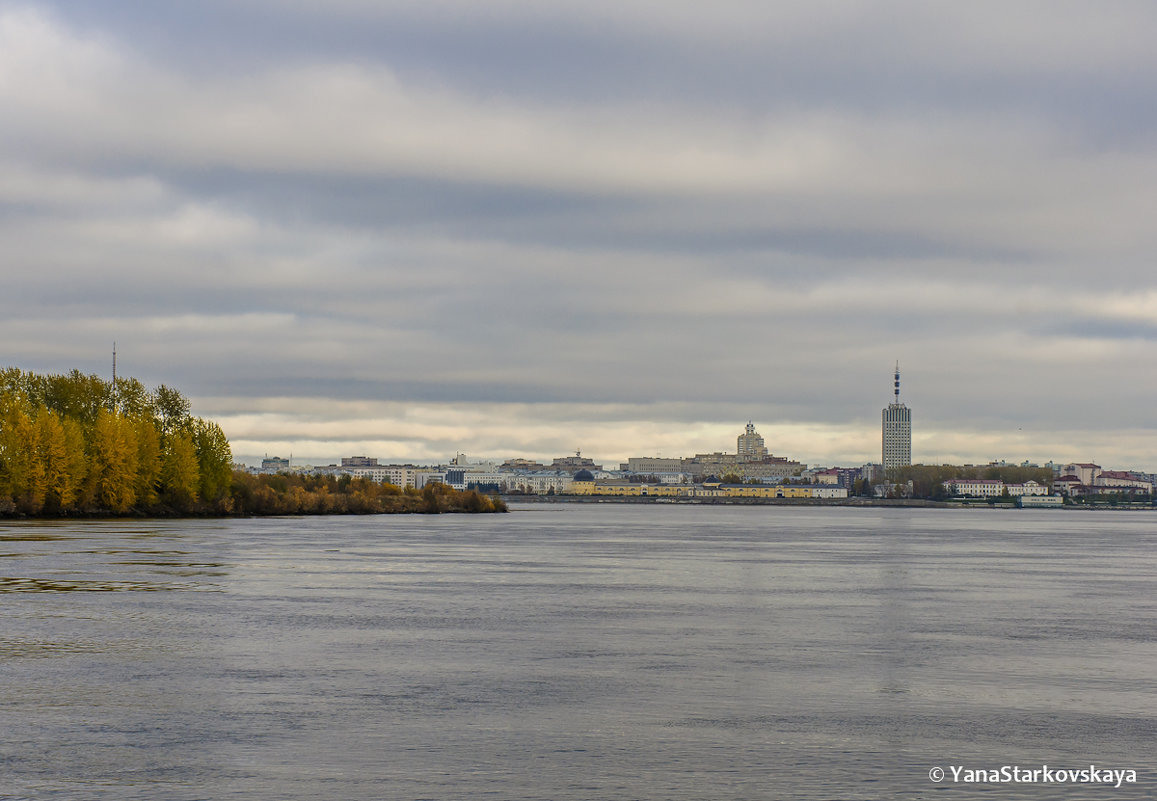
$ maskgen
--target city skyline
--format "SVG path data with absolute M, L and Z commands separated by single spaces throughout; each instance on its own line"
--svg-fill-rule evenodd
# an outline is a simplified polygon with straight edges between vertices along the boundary
M 275 465 L 275 469 L 353 467 L 405 466 L 416 468 L 453 465 L 461 467 L 508 464 L 537 463 L 537 469 L 549 470 L 563 462 L 581 461 L 592 469 L 614 472 L 620 470 L 637 473 L 666 473 L 681 470 L 672 463 L 687 461 L 715 463 L 715 456 L 738 458 L 737 465 L 764 462 L 784 464 L 808 473 L 829 468 L 853 469 L 870 468 L 883 469 L 877 476 L 882 480 L 889 470 L 910 465 L 944 465 L 949 463 L 921 462 L 910 458 L 910 416 L 889 419 L 889 410 L 899 407 L 908 412 L 907 407 L 900 403 L 898 390 L 894 402 L 884 409 L 881 433 L 883 458 L 880 462 L 803 464 L 789 455 L 772 453 L 765 446 L 764 439 L 750 420 L 737 438 L 734 450 L 719 449 L 669 456 L 638 454 L 620 459 L 607 459 L 606 464 L 598 465 L 599 457 L 583 456 L 581 449 L 574 451 L 574 456 L 513 454 L 472 456 L 456 451 L 454 456 L 430 460 L 387 459 L 362 453 L 311 461 L 288 455 L 266 453 L 259 459 L 240 460 L 250 468 Z M 982 463 L 962 462 L 956 464 L 961 467 L 1006 466 L 1059 467 L 1073 460 L 993 459 Z M 889 443 L 902 449 L 891 453 L 907 457 L 889 464 Z M 1077 464 L 1082 467 L 1102 467 L 1086 462 Z M 896 422 L 907 422 L 908 426 L 897 429 Z M 1137 470 L 1137 466 L 1118 466 L 1130 470 Z M 772 472 L 776 475 L 789 476 L 788 472 Z
M 770 451 L 813 464 L 860 464 L 880 459 L 881 377 L 898 357 L 906 371 L 905 400 L 919 414 L 911 445 L 915 462 L 1084 461 L 1156 471 L 1157 237 L 1145 211 L 1157 200 L 1157 115 L 1153 111 L 1155 6 L 1058 4 L 931 6 L 913 1 L 828 8 L 809 3 L 502 2 L 270 4 L 262 0 L 209 0 L 195 5 L 31 0 L 0 7 L 0 228 L 6 244 L 6 290 L 0 300 L 4 363 L 37 372 L 106 372 L 114 340 L 121 374 L 181 388 L 198 414 L 219 421 L 240 460 L 277 453 L 320 462 L 359 452 L 401 461 L 443 460 L 448 454 L 552 456 L 581 450 L 609 462 L 641 454 L 691 454 L 728 448 L 745 421 L 756 421 Z
M 879 465 L 886 471 L 911 464 L 956 464 L 965 465 L 1006 463 L 1011 464 L 1065 463 L 1077 460 L 1049 458 L 1043 460 L 994 458 L 979 462 L 942 460 L 921 461 L 912 457 L 912 439 L 911 410 L 900 401 L 900 367 L 897 361 L 893 377 L 893 400 L 882 411 L 882 423 L 880 433 L 880 461 L 874 462 L 870 459 L 861 462 L 856 459 L 828 462 L 826 466 Z M 736 452 L 740 457 L 767 456 L 784 457 L 783 453 L 771 454 L 762 437 L 750 419 L 736 441 Z M 444 453 L 425 457 L 410 457 L 386 456 L 386 460 L 396 464 L 446 463 L 468 455 L 456 448 L 454 457 L 446 457 Z M 476 462 L 500 462 L 510 458 L 555 459 L 557 454 L 545 452 L 507 452 L 500 456 L 490 454 L 473 457 Z M 363 447 L 360 455 L 324 456 L 308 455 L 303 458 L 299 453 L 296 464 L 336 464 L 338 459 L 344 464 L 349 459 L 365 458 L 371 452 Z M 236 463 L 254 466 L 270 459 L 292 462 L 294 453 L 290 448 L 288 457 L 266 451 L 259 456 L 252 454 L 235 454 Z M 115 342 L 112 351 L 112 380 L 115 385 L 117 378 L 117 356 Z M 720 452 L 717 448 L 679 454 L 684 457 Z M 608 462 L 621 463 L 632 457 L 609 457 Z M 664 457 L 659 452 L 642 457 Z M 581 448 L 574 451 L 581 456 Z

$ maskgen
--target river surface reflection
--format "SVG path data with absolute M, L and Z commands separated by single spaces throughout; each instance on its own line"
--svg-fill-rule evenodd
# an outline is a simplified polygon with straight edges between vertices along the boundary
M 0 523 L 0 726 L 0 799 L 773 799 L 946 798 L 1154 798 L 1157 742 L 1157 518 L 1149 513 L 530 504 L 498 516 L 410 516 L 157 522 Z M 1138 780 L 1117 789 L 1071 784 L 954 784 L 950 767 L 1044 766 L 1134 769 Z M 928 778 L 937 765 L 950 772 L 940 785 Z

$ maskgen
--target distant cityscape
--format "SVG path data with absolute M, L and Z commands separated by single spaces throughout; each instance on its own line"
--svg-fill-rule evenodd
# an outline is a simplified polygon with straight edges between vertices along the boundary
M 836 499 L 853 497 L 900 498 L 917 496 L 917 479 L 909 475 L 919 470 L 912 465 L 912 412 L 900 399 L 900 365 L 896 365 L 892 401 L 882 410 L 880 462 L 853 466 L 811 466 L 770 452 L 751 420 L 737 437 L 734 452 L 701 453 L 685 457 L 637 456 L 612 468 L 596 463 L 580 453 L 554 458 L 550 464 L 517 457 L 501 461 L 471 460 L 462 453 L 439 465 L 383 464 L 376 458 L 363 455 L 342 457 L 338 463 L 321 466 L 291 464 L 290 458 L 265 457 L 259 468 L 246 468 L 262 475 L 287 472 L 366 479 L 418 490 L 431 483 L 504 494 L 695 498 L 736 497 L 761 498 Z M 931 496 L 940 499 L 1005 499 L 1023 506 L 1047 506 L 1102 496 L 1135 500 L 1153 498 L 1156 475 L 1126 469 L 1108 470 L 1092 463 L 1009 464 L 1002 461 L 981 465 L 963 465 L 951 475 L 941 476 L 946 468 L 939 466 Z M 1001 474 L 1033 474 L 1025 481 L 1007 481 Z

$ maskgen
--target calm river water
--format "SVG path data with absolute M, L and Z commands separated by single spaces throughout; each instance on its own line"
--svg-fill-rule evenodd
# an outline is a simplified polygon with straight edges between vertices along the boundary
M 868 799 L 923 798 L 1132 799 L 1157 797 L 1157 516 L 1147 513 L 541 504 L 515 507 L 510 515 L 156 522 L 0 523 L 0 799 L 548 799 L 556 801 L 607 799 Z M 954 782 L 951 768 L 1040 770 L 1044 767 L 1135 769 L 1138 781 L 1113 787 L 1057 782 L 976 784 Z M 928 777 L 935 766 L 947 774 L 938 785 Z

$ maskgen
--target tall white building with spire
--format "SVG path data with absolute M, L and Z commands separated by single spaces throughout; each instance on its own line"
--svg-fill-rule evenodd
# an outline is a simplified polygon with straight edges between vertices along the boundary
M 900 401 L 900 378 L 899 367 L 897 362 L 894 378 L 894 400 L 882 412 L 882 465 L 886 476 L 890 470 L 911 464 L 911 410 Z

